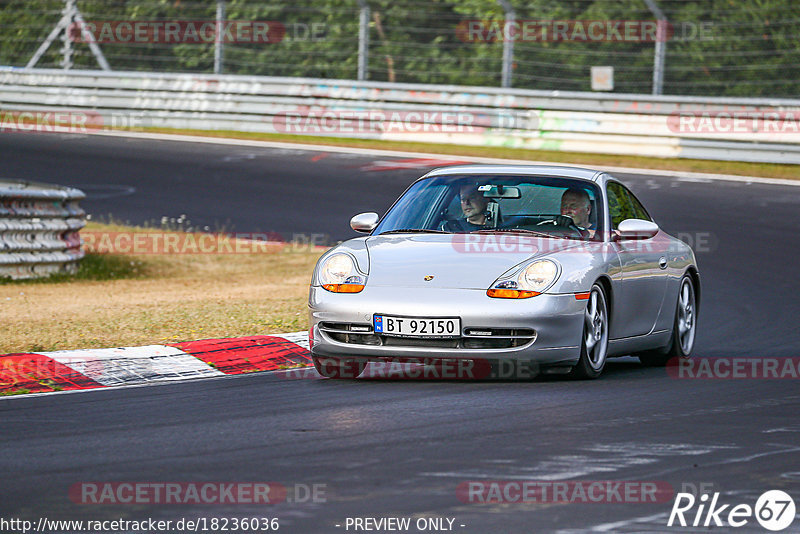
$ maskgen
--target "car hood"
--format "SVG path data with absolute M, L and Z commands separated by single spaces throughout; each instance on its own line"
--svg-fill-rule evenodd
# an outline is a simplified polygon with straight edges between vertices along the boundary
M 369 258 L 369 286 L 416 287 L 474 289 L 487 290 L 494 281 L 508 270 L 529 259 L 580 245 L 580 241 L 543 238 L 507 233 L 503 234 L 402 234 L 368 237 L 366 242 Z M 426 281 L 425 276 L 432 276 L 432 280 Z

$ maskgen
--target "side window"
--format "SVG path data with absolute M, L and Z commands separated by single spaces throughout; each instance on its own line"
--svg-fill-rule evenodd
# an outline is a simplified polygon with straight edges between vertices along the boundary
M 462 213 L 460 201 L 460 196 L 458 192 L 458 188 L 452 188 L 453 195 L 451 199 L 447 204 L 444 209 L 445 219 L 455 219 L 461 217 Z
M 652 219 L 646 210 L 641 203 L 629 189 L 623 187 L 623 188 L 629 197 L 635 218 L 650 221 L 652 222 Z
M 631 218 L 635 218 L 634 209 L 626 190 L 621 184 L 614 182 L 608 182 L 607 187 L 609 212 L 611 219 L 612 229 L 616 229 L 621 221 Z

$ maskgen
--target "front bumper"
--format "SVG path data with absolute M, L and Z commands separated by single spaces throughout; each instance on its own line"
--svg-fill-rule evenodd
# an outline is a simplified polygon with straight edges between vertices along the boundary
M 573 294 L 551 295 L 545 294 L 527 299 L 500 299 L 487 297 L 485 290 L 466 290 L 462 289 L 374 287 L 368 286 L 359 294 L 338 294 L 329 292 L 319 287 L 311 287 L 309 297 L 310 338 L 313 355 L 321 357 L 344 357 L 369 361 L 379 361 L 389 359 L 421 359 L 425 358 L 507 360 L 533 361 L 541 365 L 573 365 L 579 358 L 586 300 L 576 300 Z M 321 327 L 321 323 L 372 325 L 373 314 L 431 318 L 442 317 L 461 317 L 462 337 L 469 330 L 534 329 L 535 339 L 522 345 L 504 348 L 476 348 L 429 346 L 405 346 L 402 341 L 395 338 L 386 343 L 386 336 L 372 336 L 381 339 L 380 344 L 370 345 L 342 341 L 342 336 L 332 335 Z

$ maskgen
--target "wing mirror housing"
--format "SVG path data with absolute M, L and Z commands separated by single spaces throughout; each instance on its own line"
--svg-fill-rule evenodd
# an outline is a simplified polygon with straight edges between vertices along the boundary
M 363 233 L 368 233 L 375 229 L 379 221 L 379 215 L 374 212 L 367 212 L 365 213 L 361 213 L 356 215 L 351 218 L 350 223 L 351 228 L 355 231 Z
M 648 239 L 654 237 L 660 229 L 656 223 L 650 221 L 639 219 L 626 219 L 618 224 L 619 240 L 633 240 Z

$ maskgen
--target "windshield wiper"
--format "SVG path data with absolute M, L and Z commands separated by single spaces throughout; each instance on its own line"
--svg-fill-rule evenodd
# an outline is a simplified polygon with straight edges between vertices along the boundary
M 407 229 L 398 229 L 382 232 L 378 235 L 382 235 L 396 233 L 426 233 L 445 234 L 450 233 L 445 231 L 433 229 L 424 229 L 411 228 Z
M 568 236 L 557 235 L 549 234 L 544 232 L 540 232 L 532 230 L 519 228 L 498 228 L 494 229 L 485 229 L 477 230 L 471 233 L 495 233 L 500 232 L 519 233 L 523 233 L 535 235 L 550 238 L 575 239 Z

